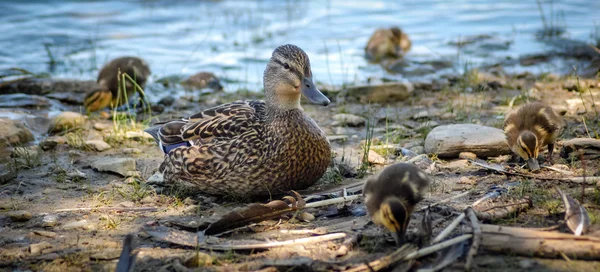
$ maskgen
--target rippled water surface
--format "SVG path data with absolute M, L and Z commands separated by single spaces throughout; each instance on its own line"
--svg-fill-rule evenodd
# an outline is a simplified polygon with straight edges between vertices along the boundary
M 407 58 L 413 60 L 440 58 L 457 59 L 458 49 L 449 43 L 470 35 L 489 34 L 509 47 L 480 51 L 463 50 L 459 57 L 471 63 L 485 63 L 509 56 L 514 57 L 540 51 L 544 45 L 535 39 L 535 33 L 541 29 L 542 23 L 536 0 L 511 0 L 493 1 L 470 0 L 456 1 L 434 0 L 403 1 L 314 1 L 0 1 L 0 69 L 18 67 L 37 73 L 51 73 L 54 77 L 89 79 L 95 79 L 98 69 L 109 59 L 124 55 L 142 56 L 150 65 L 155 79 L 175 75 L 184 76 L 207 70 L 227 79 L 226 88 L 232 90 L 239 88 L 258 89 L 261 85 L 263 69 L 273 49 L 280 44 L 291 43 L 298 45 L 309 54 L 316 80 L 331 84 L 363 81 L 370 76 L 381 76 L 385 73 L 378 65 L 368 64 L 363 57 L 363 48 L 374 28 L 399 25 L 409 34 L 413 42 L 413 48 Z M 564 1 L 542 2 L 547 21 L 566 27 L 566 37 L 587 41 L 600 23 L 600 1 Z

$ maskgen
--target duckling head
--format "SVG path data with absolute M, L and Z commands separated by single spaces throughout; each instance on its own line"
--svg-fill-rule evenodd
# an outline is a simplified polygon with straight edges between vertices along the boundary
M 514 147 L 516 153 L 521 157 L 527 161 L 528 166 L 530 170 L 534 171 L 540 169 L 539 163 L 537 159 L 539 152 L 540 144 L 535 134 L 530 131 L 523 131 L 519 136 L 516 144 Z
M 374 223 L 382 225 L 392 233 L 397 246 L 402 245 L 405 241 L 405 235 L 411 213 L 405 200 L 399 197 L 392 196 L 385 199 L 381 204 L 377 212 L 372 217 Z
M 282 109 L 300 109 L 300 98 L 302 94 L 312 103 L 327 106 L 331 101 L 317 89 L 312 79 L 312 73 L 308 56 L 302 49 L 294 45 L 287 44 L 277 47 L 274 51 L 264 73 L 264 82 L 266 101 L 268 105 Z

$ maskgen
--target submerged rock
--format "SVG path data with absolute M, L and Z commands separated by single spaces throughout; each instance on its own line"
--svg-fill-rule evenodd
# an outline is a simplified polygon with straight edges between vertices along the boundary
M 91 164 L 91 167 L 99 171 L 104 172 L 108 172 L 120 174 L 122 176 L 130 176 L 136 173 L 136 161 L 131 158 L 119 158 L 107 157 L 103 157 L 98 159 Z
M 414 90 L 414 86 L 408 82 L 394 82 L 390 83 L 386 83 L 378 85 L 367 85 L 348 87 L 346 90 L 346 96 L 357 98 L 361 102 L 366 103 L 370 102 L 375 103 L 388 103 L 406 100 Z
M 33 136 L 30 130 L 26 127 L 19 121 L 13 120 L 6 118 L 0 118 L 0 148 L 22 144 L 33 140 Z
M 510 154 L 510 149 L 506 142 L 504 132 L 496 128 L 472 124 L 454 124 L 452 125 L 439 126 L 435 128 L 427 135 L 424 148 L 426 153 L 432 153 L 436 154 L 441 158 L 456 158 L 462 152 L 471 152 L 482 158 Z
M 54 117 L 51 125 L 48 132 L 57 132 L 66 130 L 71 129 L 84 127 L 83 126 L 88 118 L 83 115 L 76 112 L 62 112 Z

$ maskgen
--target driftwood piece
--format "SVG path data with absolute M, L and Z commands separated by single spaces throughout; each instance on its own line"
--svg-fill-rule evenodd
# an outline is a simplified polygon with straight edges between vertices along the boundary
M 481 240 L 481 228 L 478 220 L 475 214 L 473 209 L 470 207 L 466 209 L 465 213 L 468 216 L 472 226 L 473 232 L 473 237 L 471 247 L 467 255 L 467 259 L 465 265 L 465 270 L 470 271 L 472 267 L 473 260 L 478 251 Z
M 441 232 L 433 239 L 431 243 L 435 244 L 441 241 L 449 235 L 458 225 L 465 217 L 465 213 L 461 213 Z
M 505 218 L 511 215 L 522 211 L 527 209 L 531 207 L 532 205 L 531 199 L 528 197 L 503 205 L 497 206 L 493 206 L 484 210 L 475 210 L 475 214 L 477 215 L 477 218 L 483 221 L 491 221 L 496 219 Z
M 589 236 L 577 236 L 570 234 L 541 231 L 524 228 L 511 227 L 481 224 L 482 236 L 481 244 L 482 248 L 488 251 L 501 253 L 505 254 L 510 253 L 525 256 L 532 256 L 550 258 L 562 258 L 562 254 L 570 258 L 590 260 L 600 260 L 600 238 Z

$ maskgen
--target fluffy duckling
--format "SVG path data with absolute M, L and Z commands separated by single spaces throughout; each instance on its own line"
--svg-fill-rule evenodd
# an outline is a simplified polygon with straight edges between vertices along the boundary
M 526 161 L 530 170 L 534 171 L 540 169 L 538 158 L 540 149 L 544 146 L 548 145 L 548 160 L 551 161 L 555 141 L 562 131 L 564 124 L 563 120 L 554 112 L 552 108 L 540 102 L 532 102 L 524 105 L 516 111 L 514 111 L 507 115 L 504 122 L 504 131 L 507 142 L 513 152 L 522 158 Z
M 388 29 L 380 28 L 375 31 L 370 38 L 365 49 L 365 53 L 367 58 L 372 61 L 379 61 L 387 57 L 398 58 L 402 57 L 411 47 L 411 42 L 407 34 L 397 27 L 393 27 Z
M 375 224 L 382 225 L 393 233 L 397 246 L 403 244 L 406 231 L 413 209 L 418 202 L 423 199 L 424 194 L 429 185 L 430 181 L 427 175 L 415 165 L 406 163 L 397 163 L 387 167 L 375 178 L 369 179 L 365 185 L 363 192 L 365 199 L 365 203 L 368 213 Z
M 119 91 L 119 86 L 118 71 L 125 73 L 135 80 L 138 85 L 143 89 L 148 78 L 151 72 L 146 62 L 138 57 L 121 57 L 112 60 L 101 69 L 98 75 L 97 81 L 101 88 L 98 90 L 94 90 L 87 95 L 84 100 L 84 105 L 87 112 L 93 112 L 101 110 L 109 106 L 116 107 L 123 105 L 132 95 L 136 93 L 136 89 L 133 83 L 128 80 L 125 83 L 126 88 L 125 95 L 118 96 Z
M 200 89 L 208 88 L 217 91 L 222 91 L 223 87 L 220 82 L 219 78 L 212 73 L 208 72 L 200 72 L 191 76 L 187 80 L 183 81 L 183 85 Z
M 296 45 L 282 45 L 275 49 L 264 73 L 264 83 L 265 101 L 238 101 L 214 107 L 181 120 L 171 121 L 146 130 L 150 134 L 156 139 L 165 154 L 165 159 L 159 169 L 167 182 L 184 184 L 207 194 L 226 195 L 243 198 L 254 196 L 262 196 L 294 190 L 307 188 L 321 178 L 331 161 L 331 149 L 325 134 L 315 122 L 303 112 L 300 102 L 301 94 L 311 102 L 325 106 L 331 102 L 314 86 L 308 55 Z

